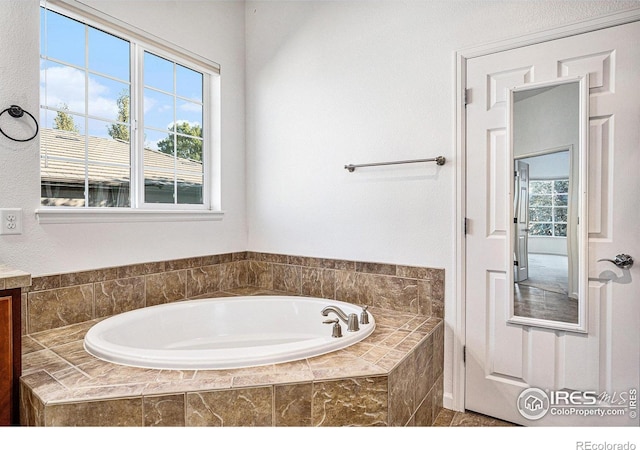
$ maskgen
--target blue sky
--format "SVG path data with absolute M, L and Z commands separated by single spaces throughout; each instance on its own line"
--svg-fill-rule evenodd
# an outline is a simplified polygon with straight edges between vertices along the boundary
M 117 99 L 124 92 L 129 92 L 130 44 L 126 41 L 91 27 L 87 29 L 85 25 L 41 8 L 41 53 L 62 63 L 41 60 L 41 103 L 51 107 L 59 107 L 65 103 L 71 112 L 83 114 L 87 105 L 89 115 L 98 117 L 105 120 L 89 119 L 89 135 L 108 137 L 107 131 L 108 121 L 117 119 L 118 112 Z M 166 130 L 175 122 L 187 121 L 192 124 L 202 124 L 202 74 L 176 64 L 175 94 L 183 98 L 177 98 L 174 105 L 174 97 L 158 90 L 174 93 L 174 64 L 151 53 L 144 53 L 144 105 L 145 139 L 150 147 L 154 147 L 157 141 L 167 136 Z M 41 119 L 44 127 L 51 128 L 56 112 L 47 112 Z M 85 122 L 82 116 L 74 115 L 74 120 L 81 133 L 85 133 Z M 88 38 L 88 57 L 84 46 Z M 43 88 L 46 75 L 47 90 Z

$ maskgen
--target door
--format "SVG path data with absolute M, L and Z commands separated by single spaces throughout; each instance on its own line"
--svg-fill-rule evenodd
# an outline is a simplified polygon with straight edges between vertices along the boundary
M 640 127 L 638 121 L 640 114 L 640 21 L 623 25 L 469 59 L 466 68 L 467 97 L 471 100 L 466 107 L 466 215 L 469 226 L 466 238 L 465 316 L 466 320 L 465 408 L 516 423 L 527 425 L 638 425 L 637 413 L 632 398 L 637 395 L 640 375 L 640 263 L 628 269 L 621 269 L 602 259 L 613 259 L 619 252 L 640 258 L 640 239 L 638 235 L 640 181 Z M 507 259 L 508 196 L 505 191 L 507 172 L 506 108 L 509 88 L 529 83 L 548 81 L 564 76 L 579 76 L 589 73 L 588 215 L 588 303 L 587 334 L 506 323 L 512 286 L 506 286 L 507 272 L 513 263 Z M 542 405 L 546 393 L 548 402 L 576 403 L 581 408 L 595 402 L 605 416 L 563 415 L 548 414 L 549 403 Z M 528 392 L 531 409 L 546 407 L 548 412 L 542 417 L 524 416 L 518 406 L 523 392 Z M 623 416 L 612 416 L 607 412 L 616 398 L 627 409 Z
M 514 177 L 514 192 L 515 196 L 514 203 L 514 233 L 515 239 L 514 248 L 515 252 L 514 257 L 514 279 L 517 283 L 528 279 L 528 255 L 529 211 L 529 164 L 522 161 L 516 161 Z

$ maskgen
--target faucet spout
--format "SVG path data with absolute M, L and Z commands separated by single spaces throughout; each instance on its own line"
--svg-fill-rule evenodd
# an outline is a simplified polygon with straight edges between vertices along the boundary
M 323 316 L 328 316 L 329 312 L 334 312 L 348 327 L 347 331 L 359 331 L 359 327 L 357 315 L 354 313 L 348 315 L 344 313 L 341 309 L 335 306 L 327 306 L 321 312 Z
M 348 322 L 348 317 L 340 308 L 333 306 L 327 306 L 321 312 L 323 316 L 328 316 L 329 312 L 334 312 L 339 318 L 347 324 Z

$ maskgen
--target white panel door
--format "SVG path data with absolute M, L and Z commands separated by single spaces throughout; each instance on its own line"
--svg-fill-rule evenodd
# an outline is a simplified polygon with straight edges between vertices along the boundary
M 526 419 L 517 408 L 518 397 L 526 388 L 538 388 L 549 395 L 556 390 L 591 392 L 610 396 L 637 391 L 640 375 L 640 125 L 640 21 L 588 33 L 474 58 L 467 60 L 466 81 L 470 101 L 466 110 L 466 215 L 468 219 L 466 242 L 466 365 L 465 408 L 509 421 L 527 425 L 638 425 L 637 410 L 627 410 L 624 416 L 585 417 L 575 414 L 564 416 L 548 414 L 537 420 Z M 590 82 L 588 170 L 588 334 L 573 333 L 507 323 L 509 300 L 506 271 L 512 269 L 513 261 L 506 261 L 506 231 L 509 226 L 506 185 L 507 169 L 506 110 L 509 88 L 527 83 L 549 81 L 561 77 L 587 74 Z M 635 256 L 638 262 L 630 269 L 622 269 L 599 259 L 614 258 L 619 252 Z

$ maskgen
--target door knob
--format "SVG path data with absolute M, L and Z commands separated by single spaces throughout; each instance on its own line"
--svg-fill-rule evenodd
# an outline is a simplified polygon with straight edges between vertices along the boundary
M 597 261 L 606 261 L 610 262 L 614 264 L 618 267 L 623 269 L 627 269 L 633 266 L 634 262 L 633 258 L 629 255 L 625 254 L 620 254 L 615 256 L 615 260 L 607 259 L 600 259 Z

